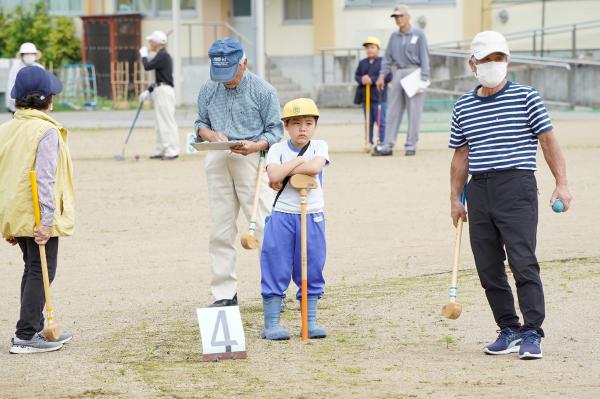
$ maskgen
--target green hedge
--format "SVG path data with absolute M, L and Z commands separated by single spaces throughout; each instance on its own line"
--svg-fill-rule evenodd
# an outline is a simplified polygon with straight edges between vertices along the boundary
M 42 54 L 41 63 L 58 67 L 65 63 L 79 62 L 81 58 L 81 47 L 80 42 L 75 36 L 75 27 L 72 18 L 60 16 L 56 17 L 49 17 L 45 1 L 40 1 L 29 12 L 18 5 L 14 13 L 6 14 L 0 11 L 0 57 L 7 58 L 13 58 L 18 51 L 21 44 L 25 42 L 33 42 Z

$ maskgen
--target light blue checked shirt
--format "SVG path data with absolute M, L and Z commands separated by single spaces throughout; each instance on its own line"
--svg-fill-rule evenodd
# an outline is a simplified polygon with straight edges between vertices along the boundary
M 205 128 L 218 132 L 222 132 L 231 140 L 248 140 L 256 142 L 263 140 L 267 141 L 270 146 L 280 141 L 283 135 L 283 125 L 281 121 L 279 100 L 276 91 L 270 84 L 247 70 L 236 88 L 232 89 L 226 89 L 223 84 L 209 80 L 203 84 L 198 95 L 198 117 L 194 124 L 199 140 L 203 140 L 198 134 L 199 128 Z

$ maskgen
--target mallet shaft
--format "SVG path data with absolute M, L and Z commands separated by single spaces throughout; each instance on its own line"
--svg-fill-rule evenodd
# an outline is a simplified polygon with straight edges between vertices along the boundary
M 301 340 L 304 341 L 308 340 L 308 333 L 307 292 L 307 217 L 307 206 L 306 202 L 307 198 L 307 189 L 300 189 L 301 204 L 301 270 L 301 307 L 302 325 Z
M 457 225 L 455 248 L 453 267 L 452 274 L 450 291 L 449 295 L 451 301 L 455 301 L 457 292 L 457 286 L 458 268 L 460 256 L 461 242 L 463 223 L 463 219 L 459 218 Z
M 249 233 L 253 235 L 256 228 L 256 222 L 261 191 L 262 175 L 263 177 L 265 155 L 264 151 L 260 151 L 259 163 L 258 164 L 256 183 L 255 190 L 255 194 L 253 203 L 252 214 L 250 222 Z
M 370 123 L 370 90 L 371 86 L 372 85 L 369 84 L 365 85 L 365 148 L 368 148 L 370 144 L 370 133 L 369 129 Z
M 46 303 L 47 317 L 50 324 L 53 320 L 53 310 L 52 301 L 49 278 L 46 255 L 45 245 L 39 245 L 43 283 Z M 39 227 L 41 223 L 41 215 L 39 203 L 36 175 L 35 171 L 30 171 L 30 180 L 34 212 L 35 226 Z

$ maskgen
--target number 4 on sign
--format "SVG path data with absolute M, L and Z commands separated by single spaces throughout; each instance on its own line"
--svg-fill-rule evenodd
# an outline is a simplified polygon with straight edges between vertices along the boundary
M 197 309 L 197 313 L 202 341 L 203 351 L 203 361 L 217 361 L 223 359 L 246 359 L 245 342 L 245 338 L 240 314 L 238 306 L 229 306 L 227 307 L 203 308 Z

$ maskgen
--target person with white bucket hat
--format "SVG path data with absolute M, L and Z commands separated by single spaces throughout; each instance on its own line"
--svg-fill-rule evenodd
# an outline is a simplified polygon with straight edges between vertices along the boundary
M 7 111 L 14 114 L 16 110 L 15 101 L 12 97 L 11 92 L 14 86 L 17 74 L 23 68 L 27 66 L 36 66 L 44 69 L 44 67 L 36 61 L 40 59 L 41 53 L 32 42 L 26 42 L 21 45 L 15 60 L 12 62 L 7 83 L 6 98 L 6 103 Z

